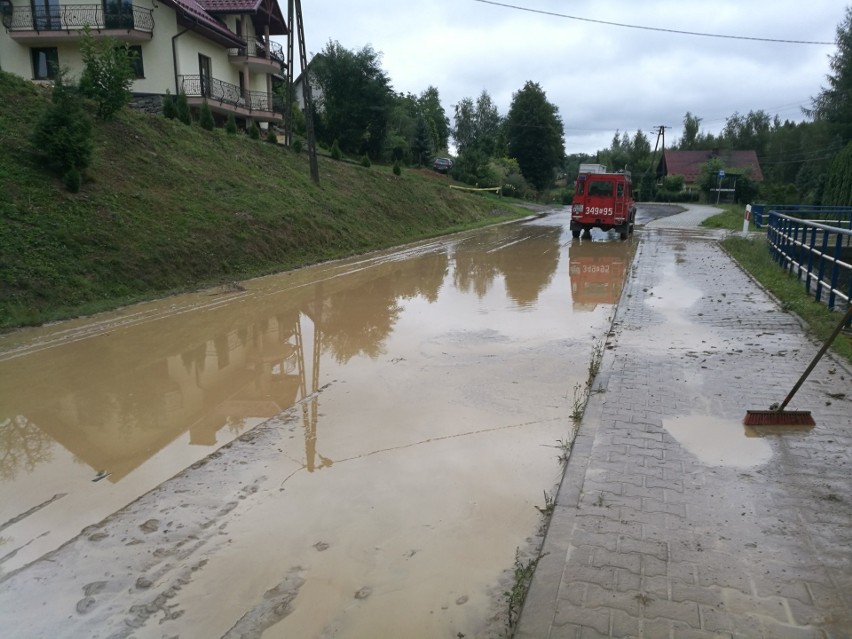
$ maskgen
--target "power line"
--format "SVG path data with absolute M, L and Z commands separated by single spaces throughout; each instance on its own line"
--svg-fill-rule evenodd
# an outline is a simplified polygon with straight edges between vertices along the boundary
M 704 37 L 778 43 L 791 44 L 818 45 L 834 45 L 836 42 L 809 41 L 766 38 L 687 31 L 614 22 L 575 16 L 503 3 L 490 0 L 472 0 L 475 2 L 533 13 L 568 19 L 585 22 L 633 29 L 668 33 Z

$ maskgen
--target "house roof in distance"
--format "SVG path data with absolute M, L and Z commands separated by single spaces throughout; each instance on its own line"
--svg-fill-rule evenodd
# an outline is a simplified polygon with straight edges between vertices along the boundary
M 695 182 L 701 171 L 702 165 L 712 159 L 717 158 L 727 167 L 734 170 L 741 170 L 747 173 L 752 180 L 763 181 L 763 175 L 755 150 L 729 150 L 711 149 L 709 150 L 689 150 L 685 151 L 673 150 L 665 150 L 657 168 L 657 176 L 672 175 L 683 175 L 686 182 Z

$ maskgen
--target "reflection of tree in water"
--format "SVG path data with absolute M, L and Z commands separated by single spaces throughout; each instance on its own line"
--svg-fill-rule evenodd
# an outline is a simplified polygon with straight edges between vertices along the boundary
M 436 300 L 448 270 L 448 256 L 444 253 L 429 253 L 418 258 L 394 264 L 390 273 L 372 280 L 358 288 L 345 290 L 329 296 L 321 318 L 323 349 L 331 351 L 338 362 L 342 364 L 361 353 L 373 358 L 381 354 L 384 342 L 391 332 L 402 310 L 398 300 L 421 296 L 431 302 Z
M 11 418 L 6 418 L 0 422 L 0 480 L 10 480 L 15 478 L 20 469 L 30 473 L 39 464 L 51 461 L 52 457 L 51 447 L 53 439 L 24 416 L 19 415 Z
M 485 296 L 498 272 L 496 260 L 496 254 L 483 251 L 479 248 L 472 250 L 464 250 L 463 246 L 456 251 L 455 258 L 454 285 L 460 292 L 468 292 L 473 291 L 480 299 Z
M 372 358 L 377 357 L 382 351 L 382 345 L 398 318 L 401 308 L 397 303 L 390 277 L 386 277 L 372 281 L 357 289 L 342 291 L 329 297 L 323 312 L 321 325 L 324 350 L 330 351 L 339 363 L 344 363 L 362 353 Z
M 448 271 L 448 257 L 445 252 L 431 253 L 414 260 L 410 260 L 404 263 L 405 268 L 399 268 L 393 275 L 393 283 L 396 290 L 396 297 L 406 299 L 412 299 L 419 296 L 431 303 L 435 302 Z
M 534 227 L 535 234 L 522 241 L 510 245 L 497 253 L 499 269 L 504 273 L 507 295 L 520 306 L 526 306 L 537 301 L 539 295 L 549 284 L 558 269 L 561 227 Z
M 455 257 L 454 285 L 462 292 L 474 292 L 480 299 L 487 294 L 495 277 L 502 273 L 504 277 L 507 295 L 520 305 L 524 306 L 536 301 L 542 290 L 548 285 L 558 268 L 561 228 L 557 226 L 549 227 L 517 226 L 511 232 L 496 238 L 495 245 L 487 249 L 475 244 L 468 248 L 463 244 L 456 250 Z

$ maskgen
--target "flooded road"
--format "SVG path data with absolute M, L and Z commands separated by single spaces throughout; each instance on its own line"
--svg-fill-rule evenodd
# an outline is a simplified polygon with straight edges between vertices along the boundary
M 111 314 L 18 332 L 0 338 L 0 619 L 13 636 L 194 637 L 235 636 L 279 637 L 484 636 L 501 632 L 500 607 L 517 549 L 535 542 L 542 508 L 561 476 L 560 445 L 571 436 L 572 389 L 586 382 L 593 344 L 605 335 L 630 262 L 633 245 L 602 234 L 572 245 L 566 212 L 559 210 L 540 217 L 129 308 Z

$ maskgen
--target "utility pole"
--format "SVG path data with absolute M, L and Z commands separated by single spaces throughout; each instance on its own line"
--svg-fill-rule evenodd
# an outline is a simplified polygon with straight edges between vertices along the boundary
M 661 140 L 662 142 L 662 148 L 661 157 L 664 152 L 665 148 L 665 130 L 672 127 L 665 125 L 657 125 L 655 128 L 657 132 L 657 138 L 652 156 L 652 159 L 656 157 L 657 150 L 660 145 Z M 648 170 L 650 171 L 653 166 L 653 160 L 651 166 Z M 655 180 L 656 183 L 656 177 Z
M 314 133 L 313 116 L 312 91 L 308 69 L 307 56 L 301 5 L 301 0 L 289 0 L 288 11 L 288 22 L 291 30 L 288 42 L 288 61 L 292 65 L 293 27 L 293 19 L 295 15 L 295 25 L 298 36 L 300 63 L 303 80 L 302 85 L 305 114 L 305 118 L 311 179 L 315 184 L 319 184 L 319 174 L 317 162 L 315 132 Z M 292 66 L 289 71 L 292 77 Z
M 292 145 L 293 129 L 293 122 L 292 103 L 294 98 L 293 57 L 293 16 L 294 12 L 293 5 L 294 0 L 288 0 L 288 15 L 287 22 L 288 36 L 287 59 L 287 77 L 285 94 L 287 103 L 285 106 L 285 144 L 289 149 Z
M 658 125 L 655 127 L 657 130 L 657 141 L 655 144 L 655 148 L 654 152 L 655 154 L 661 140 L 662 140 L 662 153 L 665 149 L 665 130 L 672 127 L 665 125 Z

